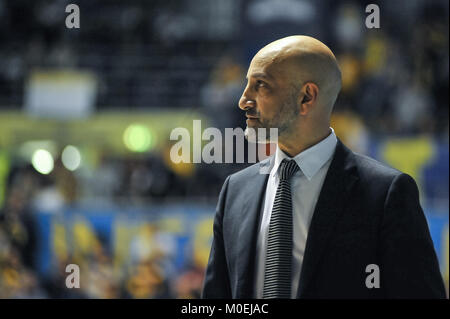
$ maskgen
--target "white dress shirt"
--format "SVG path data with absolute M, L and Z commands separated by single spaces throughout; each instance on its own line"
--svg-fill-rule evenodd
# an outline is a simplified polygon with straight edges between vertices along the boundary
M 300 169 L 292 177 L 290 181 L 291 187 L 293 214 L 293 248 L 291 297 L 296 298 L 308 232 L 313 213 L 326 175 L 332 159 L 336 145 L 337 139 L 333 129 L 331 128 L 331 132 L 327 137 L 318 143 L 300 153 L 293 158 L 296 162 Z M 271 213 L 279 181 L 279 166 L 283 159 L 290 158 L 277 146 L 275 157 L 266 188 L 261 224 L 257 240 L 256 255 L 256 275 L 255 286 L 256 298 L 262 298 L 263 294 L 265 262 L 267 246 L 268 233 Z

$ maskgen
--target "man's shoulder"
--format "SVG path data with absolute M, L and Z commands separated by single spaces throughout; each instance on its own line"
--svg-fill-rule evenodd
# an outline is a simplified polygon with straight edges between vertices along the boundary
M 399 175 L 403 174 L 403 172 L 377 160 L 373 158 L 366 155 L 355 152 L 353 154 L 358 171 L 361 177 L 365 178 L 369 181 L 372 181 L 381 179 L 391 181 Z

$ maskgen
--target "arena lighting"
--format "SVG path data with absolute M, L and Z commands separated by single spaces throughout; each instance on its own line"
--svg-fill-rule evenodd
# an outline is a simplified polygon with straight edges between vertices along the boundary
M 134 152 L 143 152 L 147 151 L 152 148 L 154 142 L 154 138 L 151 132 L 147 126 L 140 124 L 133 123 L 129 125 L 124 132 L 123 138 L 125 146 L 130 150 Z
M 31 159 L 33 155 L 37 150 L 42 149 L 46 150 L 51 153 L 54 159 L 55 157 L 58 152 L 58 148 L 57 143 L 51 140 L 30 140 L 23 143 L 19 146 L 18 153 L 21 158 L 26 159 Z
M 75 146 L 69 145 L 64 148 L 64 149 L 62 153 L 62 157 L 61 157 L 64 167 L 71 171 L 75 170 L 80 166 L 81 162 L 81 155 L 79 150 Z
M 50 152 L 44 149 L 38 149 L 33 153 L 32 157 L 32 161 L 31 161 L 33 166 L 36 170 L 37 171 L 42 174 L 48 174 L 53 170 L 54 166 L 54 161 L 52 156 Z

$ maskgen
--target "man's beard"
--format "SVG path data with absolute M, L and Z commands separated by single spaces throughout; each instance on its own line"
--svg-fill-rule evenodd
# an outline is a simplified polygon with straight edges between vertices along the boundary
M 260 116 L 258 120 L 260 124 L 252 127 L 247 126 L 244 132 L 245 137 L 249 142 L 266 144 L 267 143 L 277 143 L 279 137 L 288 135 L 293 128 L 293 124 L 298 115 L 299 111 L 297 106 L 294 100 L 286 101 L 280 109 L 280 110 L 274 118 L 268 121 L 264 120 Z

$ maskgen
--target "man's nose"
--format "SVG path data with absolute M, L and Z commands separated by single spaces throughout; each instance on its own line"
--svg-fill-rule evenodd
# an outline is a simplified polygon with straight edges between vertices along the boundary
M 245 111 L 251 108 L 255 107 L 255 101 L 248 96 L 248 91 L 246 87 L 239 101 L 239 107 L 240 109 Z

